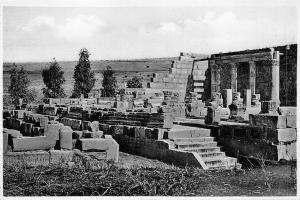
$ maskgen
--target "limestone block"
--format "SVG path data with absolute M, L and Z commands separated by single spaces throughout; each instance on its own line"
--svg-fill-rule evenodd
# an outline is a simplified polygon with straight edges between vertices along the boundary
M 297 107 L 279 107 L 278 110 L 281 116 L 282 115 L 297 115 Z
M 297 150 L 296 152 L 297 146 L 297 142 L 294 142 L 290 144 L 284 144 L 286 145 L 280 144 L 282 145 L 277 145 L 277 151 L 278 157 L 278 161 L 282 159 L 285 160 L 289 161 L 294 160 L 294 162 L 297 158 Z
M 284 129 L 275 129 L 277 130 L 272 129 L 268 129 L 267 134 L 267 139 L 268 139 L 274 142 L 287 142 L 296 141 L 296 129 L 292 128 L 286 128 Z
M 8 150 L 8 133 L 5 131 L 3 131 L 3 153 L 6 154 Z
M 50 156 L 48 152 L 46 151 L 28 151 L 24 152 L 7 152 L 7 153 L 3 158 L 4 162 L 6 165 L 15 166 L 21 166 L 25 164 L 31 166 L 40 166 L 40 165 L 44 166 L 48 166 L 50 161 Z
M 13 113 L 14 111 L 14 116 L 19 119 L 23 119 L 24 117 L 24 113 L 27 111 L 23 110 L 14 110 Z
M 16 138 L 20 138 L 24 136 L 20 133 L 20 131 L 15 130 L 11 129 L 7 129 L 5 128 L 4 127 L 3 132 L 5 132 L 10 136 L 8 137 Z
M 50 163 L 53 164 L 58 164 L 71 162 L 73 159 L 73 151 L 59 150 L 51 150 L 49 151 L 50 155 Z
M 91 123 L 90 130 L 90 131 L 94 132 L 99 131 L 99 122 L 98 121 L 94 121 Z
M 39 121 L 40 127 L 45 128 L 49 121 L 49 118 L 45 116 L 41 117 L 40 116 Z
M 63 149 L 72 150 L 72 135 L 73 131 L 70 126 L 65 126 L 61 128 L 60 127 L 59 131 L 60 147 Z
M 80 150 L 87 151 L 91 150 L 95 150 L 106 151 L 107 156 L 106 158 L 111 160 L 118 161 L 119 151 L 119 147 L 118 143 L 115 142 L 114 139 L 113 139 L 94 138 L 90 139 L 80 139 L 79 142 Z
M 251 115 L 250 121 L 250 125 L 253 126 L 257 126 L 264 127 L 264 126 L 269 128 L 276 129 L 282 129 L 286 128 L 286 124 L 287 118 L 286 116 L 278 115 L 260 114 L 256 114 L 258 115 Z M 249 116 L 250 118 L 250 115 Z
M 47 124 L 44 131 L 45 135 L 46 136 L 54 139 L 55 140 L 59 140 L 59 130 L 62 126 L 63 128 L 63 124 Z
M 295 115 L 288 115 L 286 116 L 287 120 L 287 127 L 290 128 L 297 128 L 297 116 Z

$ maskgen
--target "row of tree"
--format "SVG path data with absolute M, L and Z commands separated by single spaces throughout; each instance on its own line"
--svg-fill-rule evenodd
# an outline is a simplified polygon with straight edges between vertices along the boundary
M 89 58 L 90 54 L 88 50 L 84 48 L 80 50 L 79 56 L 79 60 L 76 65 L 74 71 L 73 77 L 75 81 L 71 97 L 73 98 L 77 98 L 83 95 L 86 99 L 91 91 L 95 84 L 96 80 L 94 72 L 91 69 Z M 42 70 L 42 76 L 45 86 L 42 90 L 44 97 L 49 98 L 62 98 L 66 96 L 63 86 L 65 82 L 64 73 L 58 62 L 54 58 L 53 62 L 51 62 L 49 67 Z M 26 99 L 31 95 L 28 89 L 30 82 L 25 72 L 23 66 L 19 69 L 14 65 L 10 72 L 10 81 L 9 92 L 11 96 L 14 106 L 20 103 L 20 99 Z M 102 92 L 102 96 L 107 97 L 114 97 L 117 93 L 117 82 L 115 77 L 114 72 L 108 65 L 107 69 L 102 72 L 103 77 L 102 84 L 103 89 Z M 140 78 L 134 77 L 127 82 L 127 88 L 142 88 L 142 84 Z

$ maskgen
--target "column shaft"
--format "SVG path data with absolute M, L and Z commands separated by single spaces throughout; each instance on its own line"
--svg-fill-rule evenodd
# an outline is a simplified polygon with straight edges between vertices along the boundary
M 256 79 L 256 66 L 254 61 L 249 61 L 249 85 L 250 85 L 249 87 L 251 91 L 251 94 L 255 94 L 255 87 L 256 87 L 255 83 Z
M 230 67 L 231 81 L 231 88 L 233 92 L 237 92 L 237 67 L 236 63 L 230 63 Z

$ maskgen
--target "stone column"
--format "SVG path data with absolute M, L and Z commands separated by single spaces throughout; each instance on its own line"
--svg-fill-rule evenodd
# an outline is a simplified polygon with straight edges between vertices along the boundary
M 223 92 L 223 107 L 226 108 L 232 103 L 232 89 L 224 89 Z
M 279 51 L 274 51 L 273 58 L 271 61 L 272 66 L 272 82 L 271 97 L 271 101 L 275 101 L 279 104 L 278 105 L 280 104 L 279 95 L 279 86 L 280 82 L 279 75 L 280 71 L 279 66 L 280 60 Z
M 237 92 L 237 67 L 236 63 L 229 63 L 230 67 L 231 81 L 231 88 L 233 92 Z
M 255 89 L 256 73 L 256 66 L 254 61 L 249 61 L 249 81 L 250 87 L 249 87 L 251 91 L 251 94 L 255 94 Z
M 218 65 L 213 61 L 211 61 L 211 89 L 211 98 L 212 98 L 214 93 L 216 92 L 220 92 L 220 69 Z

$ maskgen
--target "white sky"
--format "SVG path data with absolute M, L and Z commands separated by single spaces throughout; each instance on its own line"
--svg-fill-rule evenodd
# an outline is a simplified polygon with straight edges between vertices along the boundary
M 228 6 L 224 7 L 93 7 L 3 7 L 3 61 L 15 62 L 28 61 L 51 61 L 54 56 L 58 61 L 69 60 L 77 60 L 79 49 L 85 47 L 90 51 L 92 60 L 111 59 L 124 59 L 156 57 L 178 56 L 180 52 L 189 52 L 209 54 L 214 53 L 282 45 L 290 43 L 297 43 L 297 8 L 282 6 L 240 7 Z

